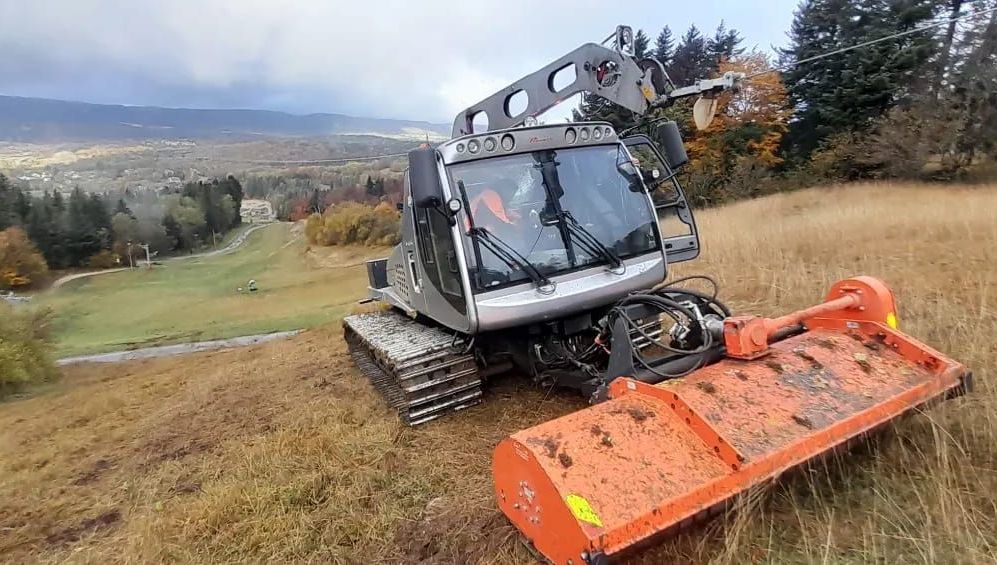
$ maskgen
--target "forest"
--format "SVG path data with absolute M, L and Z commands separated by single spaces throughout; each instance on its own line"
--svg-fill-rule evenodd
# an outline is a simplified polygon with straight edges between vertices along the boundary
M 799 5 L 788 33 L 788 44 L 773 57 L 760 50 L 745 48 L 742 33 L 721 23 L 711 34 L 692 26 L 678 37 L 667 25 L 651 35 L 642 30 L 635 34 L 635 53 L 638 58 L 653 57 L 662 63 L 676 87 L 728 71 L 744 72 L 749 77 L 740 91 L 719 97 L 717 117 L 705 131 L 697 131 L 692 122 L 692 102 L 682 101 L 650 117 L 677 120 L 683 132 L 691 160 L 681 177 L 698 207 L 825 182 L 893 178 L 939 181 L 970 180 L 992 174 L 997 136 L 997 0 L 806 0 Z M 575 113 L 575 120 L 609 120 L 619 130 L 642 125 L 629 111 L 588 95 Z M 839 50 L 889 36 L 897 37 L 865 47 L 835 54 Z
M 37 283 L 49 269 L 64 269 L 80 267 L 106 268 L 136 264 L 145 257 L 146 250 L 140 245 L 148 245 L 150 255 L 190 252 L 212 242 L 241 223 L 239 210 L 243 195 L 242 185 L 232 176 L 207 182 L 191 182 L 176 190 L 165 190 L 152 194 L 113 193 L 85 193 L 78 187 L 66 196 L 56 191 L 33 197 L 0 173 L 0 289 L 27 287 Z

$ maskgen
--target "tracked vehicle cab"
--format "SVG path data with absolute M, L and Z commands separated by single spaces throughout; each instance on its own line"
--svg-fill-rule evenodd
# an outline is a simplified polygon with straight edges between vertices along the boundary
M 646 135 L 621 141 L 609 123 L 577 123 L 563 125 L 526 127 L 461 136 L 434 148 L 420 148 L 411 154 L 403 218 L 403 242 L 384 267 L 395 276 L 389 286 L 371 289 L 375 297 L 407 310 L 418 312 L 451 329 L 472 334 L 544 322 L 611 303 L 630 292 L 656 284 L 665 277 L 667 263 L 695 258 L 700 248 L 692 214 L 670 164 L 685 162 L 684 150 L 664 158 Z M 672 124 L 662 126 L 662 136 L 679 136 Z M 659 216 L 675 219 L 659 224 Z M 674 233 L 663 232 L 661 225 L 668 226 Z M 662 145 L 681 148 L 681 142 Z

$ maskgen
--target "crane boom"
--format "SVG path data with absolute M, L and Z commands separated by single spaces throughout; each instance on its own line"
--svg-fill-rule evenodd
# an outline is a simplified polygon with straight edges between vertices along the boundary
M 653 58 L 637 59 L 628 51 L 632 36 L 631 28 L 618 25 L 616 33 L 616 50 L 593 43 L 586 43 L 540 69 L 525 76 L 459 113 L 454 120 L 452 134 L 454 138 L 474 133 L 474 119 L 483 112 L 487 118 L 489 132 L 522 125 L 529 118 L 537 116 L 579 93 L 591 93 L 641 115 L 654 108 L 667 106 L 678 99 L 691 96 L 711 97 L 720 91 L 735 88 L 744 75 L 740 73 L 727 72 L 721 78 L 701 80 L 690 86 L 675 88 L 661 64 Z M 526 107 L 513 114 L 513 97 L 526 95 Z M 567 84 L 559 85 L 561 72 L 569 78 L 574 73 L 574 80 Z

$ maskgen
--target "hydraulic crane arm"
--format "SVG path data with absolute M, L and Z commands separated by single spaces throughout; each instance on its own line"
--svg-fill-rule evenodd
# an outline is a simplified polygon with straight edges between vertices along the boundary
M 735 88 L 744 74 L 728 73 L 717 79 L 701 80 L 690 86 L 675 88 L 661 64 L 653 58 L 637 60 L 632 54 L 632 29 L 625 26 L 618 26 L 615 35 L 616 50 L 592 43 L 585 44 L 538 70 L 524 77 L 459 113 L 454 122 L 452 136 L 457 137 L 473 133 L 473 122 L 480 113 L 487 115 L 488 131 L 515 127 L 523 124 L 527 118 L 535 117 L 578 93 L 591 93 L 642 115 L 654 108 L 667 106 L 678 99 L 691 96 L 711 97 L 720 91 Z M 513 114 L 510 106 L 514 97 L 526 95 L 526 107 Z M 569 80 L 574 74 L 574 81 L 561 85 L 562 72 Z

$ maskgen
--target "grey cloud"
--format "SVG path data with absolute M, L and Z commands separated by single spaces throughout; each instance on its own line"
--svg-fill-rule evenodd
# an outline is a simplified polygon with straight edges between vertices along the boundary
M 211 107 L 253 107 L 302 112 L 325 111 L 369 116 L 426 119 L 447 123 L 458 110 L 580 43 L 604 38 L 619 21 L 646 28 L 651 35 L 668 22 L 678 34 L 692 22 L 708 30 L 724 18 L 748 37 L 748 43 L 766 46 L 778 40 L 788 25 L 795 0 L 781 0 L 745 11 L 741 0 L 709 3 L 696 7 L 645 0 L 624 4 L 589 0 L 534 2 L 515 0 L 500 2 L 334 2 L 326 0 L 129 0 L 0 0 L 0 93 L 118 103 Z

